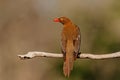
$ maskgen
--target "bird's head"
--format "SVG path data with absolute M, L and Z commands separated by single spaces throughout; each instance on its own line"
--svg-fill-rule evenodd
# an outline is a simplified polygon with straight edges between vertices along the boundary
M 56 18 L 55 17 L 54 22 L 59 22 L 63 24 L 65 24 L 71 22 L 70 19 L 69 19 L 65 17 L 58 17 L 60 18 Z

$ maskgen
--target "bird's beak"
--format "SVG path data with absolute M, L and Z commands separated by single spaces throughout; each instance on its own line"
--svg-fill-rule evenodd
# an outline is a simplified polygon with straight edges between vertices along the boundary
M 59 18 L 56 18 L 52 21 L 56 22 L 60 22 Z

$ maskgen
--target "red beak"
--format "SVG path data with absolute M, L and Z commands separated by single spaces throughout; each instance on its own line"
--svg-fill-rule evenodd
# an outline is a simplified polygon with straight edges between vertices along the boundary
M 56 18 L 52 21 L 56 22 L 60 22 L 59 18 Z

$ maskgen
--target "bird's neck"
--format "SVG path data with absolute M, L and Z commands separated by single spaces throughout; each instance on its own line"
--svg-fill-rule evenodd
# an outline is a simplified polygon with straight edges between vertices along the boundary
M 64 28 L 68 28 L 73 27 L 73 23 L 72 22 L 68 22 L 64 24 L 63 23 Z

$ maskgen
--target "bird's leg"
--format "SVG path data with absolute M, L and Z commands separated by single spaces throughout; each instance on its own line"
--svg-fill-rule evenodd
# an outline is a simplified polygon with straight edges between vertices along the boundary
M 64 62 L 66 59 L 66 52 L 62 51 L 63 55 Z
M 74 60 L 76 60 L 77 56 L 77 53 L 75 51 L 73 55 L 74 56 Z
M 82 53 L 80 52 L 77 54 L 77 58 L 81 58 L 78 56 Z

